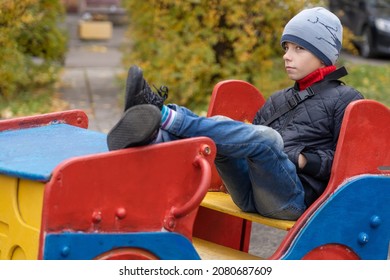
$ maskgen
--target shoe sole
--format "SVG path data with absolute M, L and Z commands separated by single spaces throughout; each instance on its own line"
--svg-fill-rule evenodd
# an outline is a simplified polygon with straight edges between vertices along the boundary
M 125 101 L 124 111 L 126 111 L 134 105 L 133 102 L 135 95 L 141 91 L 143 82 L 143 73 L 141 69 L 137 66 L 134 65 L 129 68 L 126 84 L 126 88 Z
M 150 144 L 155 138 L 159 129 L 161 120 L 161 111 L 156 106 L 148 104 L 143 104 L 132 107 L 126 111 L 118 122 L 110 131 L 107 136 L 107 143 L 109 150 L 116 150 Z

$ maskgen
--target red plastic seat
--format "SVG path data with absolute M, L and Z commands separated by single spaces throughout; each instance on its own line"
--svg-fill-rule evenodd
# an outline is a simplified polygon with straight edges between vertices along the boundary
M 341 184 L 350 178 L 363 174 L 390 174 L 390 141 L 390 130 L 386 129 L 390 121 L 390 113 L 388 108 L 381 103 L 371 100 L 360 100 L 351 103 L 346 110 L 342 125 L 332 168 L 331 176 L 328 186 L 321 196 L 301 217 L 290 231 L 279 248 L 271 258 L 276 259 L 281 257 L 293 240 L 299 230 L 316 210 L 322 204 L 330 197 Z M 236 80 L 229 80 L 217 84 L 214 89 L 207 116 L 224 115 L 238 120 L 251 122 L 257 111 L 265 102 L 259 91 L 247 82 Z M 196 221 L 194 233 L 198 237 L 239 250 L 247 251 L 249 246 L 251 226 L 251 222 L 237 217 L 206 208 L 201 207 Z M 221 181 L 214 167 L 211 191 L 224 191 Z M 224 235 L 227 225 L 231 229 L 228 236 Z M 202 230 L 209 227 L 213 226 L 213 231 Z

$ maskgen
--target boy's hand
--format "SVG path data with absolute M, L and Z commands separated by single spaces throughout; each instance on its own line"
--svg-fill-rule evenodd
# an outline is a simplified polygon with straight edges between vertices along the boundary
M 298 165 L 300 169 L 303 169 L 307 163 L 307 160 L 305 156 L 301 154 L 299 154 L 298 161 Z

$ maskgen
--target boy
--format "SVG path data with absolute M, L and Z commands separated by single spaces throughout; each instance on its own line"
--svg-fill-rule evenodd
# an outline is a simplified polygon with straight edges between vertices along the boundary
M 239 122 L 221 116 L 209 118 L 199 117 L 184 107 L 173 104 L 167 106 L 163 104 L 167 96 L 167 88 L 160 88 L 157 96 L 143 79 L 142 70 L 135 66 L 130 68 L 126 93 L 125 113 L 108 134 L 107 142 L 110 150 L 170 141 L 189 137 L 208 136 L 216 143 L 217 153 L 215 163 L 218 171 L 227 189 L 236 205 L 246 212 L 257 212 L 264 216 L 281 219 L 296 220 L 314 200 L 320 196 L 328 182 L 335 149 L 345 108 L 351 101 L 363 98 L 361 94 L 352 88 L 344 85 L 336 79 L 347 74 L 334 66 L 340 54 L 342 38 L 342 25 L 336 16 L 324 8 L 318 7 L 301 11 L 286 24 L 280 43 L 285 51 L 284 57 L 286 74 L 295 82 L 293 87 L 274 93 L 257 113 L 252 125 Z

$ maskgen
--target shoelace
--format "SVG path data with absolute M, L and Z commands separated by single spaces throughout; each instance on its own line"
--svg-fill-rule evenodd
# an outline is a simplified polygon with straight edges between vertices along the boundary
M 153 86 L 156 90 L 159 96 L 163 98 L 164 102 L 168 97 L 168 92 L 169 90 L 167 86 L 160 86 L 158 89 L 154 84 Z

